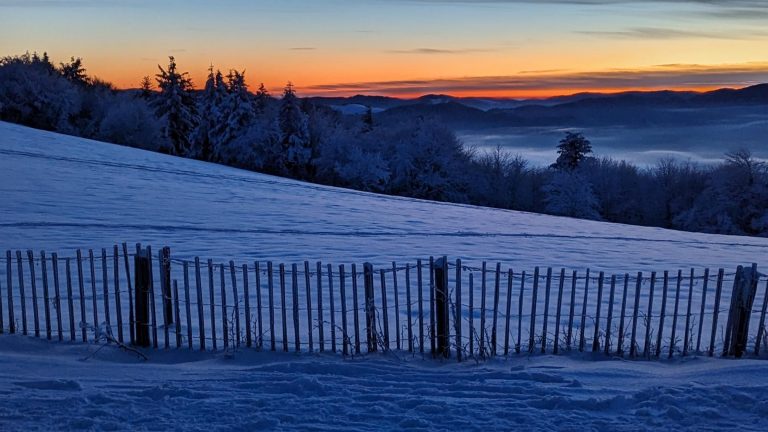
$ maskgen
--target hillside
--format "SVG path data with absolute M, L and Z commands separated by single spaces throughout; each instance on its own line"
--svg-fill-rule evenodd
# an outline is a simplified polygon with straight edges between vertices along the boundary
M 0 430 L 72 429 L 149 430 L 176 428 L 186 430 L 246 429 L 251 430 L 510 430 L 518 428 L 554 430 L 722 429 L 737 424 L 741 430 L 766 430 L 768 411 L 762 378 L 768 373 L 768 362 L 761 359 L 727 360 L 698 356 L 656 361 L 627 361 L 574 351 L 568 355 L 516 355 L 479 362 L 439 362 L 422 355 L 397 352 L 343 358 L 334 353 L 269 353 L 243 348 L 226 353 L 179 349 L 146 350 L 147 362 L 111 346 L 58 342 L 0 334 L 0 387 L 4 388 L 0 414 Z M 42 249 L 70 256 L 75 248 L 102 248 L 121 241 L 170 245 L 176 258 L 198 255 L 219 259 L 321 260 L 338 263 L 370 260 L 379 265 L 444 253 L 476 264 L 481 259 L 498 259 L 517 268 L 547 265 L 615 271 L 661 270 L 682 267 L 722 266 L 728 268 L 768 257 L 768 239 L 717 236 L 603 223 L 377 195 L 310 184 L 0 123 L 0 249 Z M 0 284 L 7 279 L 1 265 Z
M 214 258 L 308 260 L 386 264 L 395 261 L 440 254 L 472 261 L 497 259 L 514 266 L 548 265 L 616 271 L 643 271 L 698 267 L 725 267 L 730 269 L 768 255 L 768 239 L 710 235 L 630 226 L 379 195 L 309 184 L 221 166 L 0 123 L 0 194 L 4 199 L 0 212 L 0 249 L 41 249 L 70 253 L 76 248 L 102 248 L 122 241 L 171 246 L 175 257 L 204 256 Z

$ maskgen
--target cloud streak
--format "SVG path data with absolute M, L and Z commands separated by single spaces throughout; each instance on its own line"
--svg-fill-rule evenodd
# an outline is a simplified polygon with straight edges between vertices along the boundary
M 485 49 L 449 49 L 427 48 L 414 48 L 416 49 L 393 50 L 388 50 L 384 52 L 395 54 L 409 54 L 432 55 L 436 55 L 447 54 L 449 55 L 456 54 L 483 53 L 484 52 L 492 52 L 495 50 Z
M 621 91 L 631 89 L 637 90 L 667 88 L 672 89 L 694 89 L 733 86 L 737 87 L 768 82 L 768 62 L 732 65 L 703 66 L 699 65 L 664 65 L 635 70 L 608 70 L 592 72 L 525 74 L 507 76 L 466 77 L 458 78 L 387 81 L 330 84 L 307 87 L 305 91 L 315 94 L 352 94 L 361 93 L 399 96 L 435 93 L 462 94 L 522 94 L 546 91 L 565 93 L 573 93 L 592 90 L 612 90 Z
M 708 39 L 745 40 L 768 37 L 768 31 L 754 31 L 711 32 L 699 31 L 680 30 L 674 29 L 650 27 L 636 27 L 625 30 L 617 31 L 578 31 L 575 33 L 604 38 L 635 39 L 641 39 L 646 40 L 653 39 L 658 40 L 699 38 Z

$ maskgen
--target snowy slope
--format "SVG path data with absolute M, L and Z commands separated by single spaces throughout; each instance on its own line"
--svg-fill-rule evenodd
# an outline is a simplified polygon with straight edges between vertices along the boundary
M 726 430 L 763 431 L 768 425 L 768 403 L 762 379 L 768 371 L 768 362 L 759 360 L 729 361 L 701 358 L 679 363 L 600 362 L 560 357 L 518 357 L 511 360 L 461 364 L 383 357 L 344 361 L 334 357 L 243 352 L 230 359 L 195 353 L 155 352 L 149 364 L 139 362 L 131 355 L 108 348 L 84 362 L 96 347 L 57 345 L 19 337 L 4 336 L 0 342 L 0 430 L 44 430 L 46 425 L 59 429 L 96 430 L 377 430 L 596 430 Z
M 500 260 L 517 268 L 537 265 L 580 269 L 586 267 L 608 271 L 657 271 L 691 267 L 724 267 L 731 271 L 736 265 L 768 258 L 768 239 L 709 235 L 587 221 L 461 205 L 445 204 L 378 195 L 315 185 L 178 158 L 0 123 L 0 249 L 43 249 L 71 256 L 74 248 L 102 248 L 121 242 L 171 246 L 175 257 L 199 256 L 217 259 L 272 259 L 289 261 L 320 260 L 337 263 L 370 261 L 379 264 L 441 254 L 477 263 L 481 259 Z
M 149 363 L 139 363 L 134 356 L 107 346 L 85 362 L 97 345 L 71 345 L 2 334 L 0 346 L 0 430 L 72 429 L 193 430 L 227 429 L 362 430 L 400 429 L 507 430 L 522 427 L 555 430 L 721 429 L 737 424 L 742 430 L 764 430 L 768 425 L 768 398 L 763 387 L 768 365 L 764 360 L 731 361 L 698 357 L 657 362 L 596 361 L 592 356 L 517 356 L 481 363 L 442 363 L 402 353 L 342 360 L 338 355 L 259 353 L 243 349 L 229 359 L 221 353 L 192 353 L 185 350 L 148 350 Z M 337 263 L 370 260 L 379 265 L 444 253 L 474 265 L 483 259 L 501 260 L 520 269 L 546 265 L 624 272 L 711 266 L 733 270 L 736 264 L 766 261 L 768 240 L 677 232 L 382 196 L 303 183 L 0 123 L 0 249 L 43 249 L 71 257 L 75 248 L 102 248 L 122 241 L 171 246 L 174 256 L 238 260 L 267 259 L 290 262 L 317 259 Z

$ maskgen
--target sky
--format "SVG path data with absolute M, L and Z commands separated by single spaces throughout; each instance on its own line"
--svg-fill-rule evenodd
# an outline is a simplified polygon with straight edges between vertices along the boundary
M 73 56 L 82 58 L 89 74 L 111 82 L 122 88 L 138 87 L 142 77 L 155 74 L 174 55 L 181 70 L 189 72 L 197 88 L 204 84 L 209 64 L 224 71 L 231 69 L 244 70 L 252 88 L 262 82 L 275 93 L 290 80 L 302 96 L 370 94 L 411 97 L 433 92 L 461 96 L 540 97 L 581 92 L 670 89 L 695 90 L 745 86 L 768 81 L 768 0 L 250 0 L 167 0 L 0 0 L 0 56 L 47 51 L 54 61 L 64 61 Z

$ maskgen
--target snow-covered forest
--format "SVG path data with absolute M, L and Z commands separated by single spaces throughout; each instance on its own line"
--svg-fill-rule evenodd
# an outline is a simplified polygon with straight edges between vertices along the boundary
M 725 154 L 722 164 L 702 165 L 666 158 L 650 168 L 640 168 L 624 161 L 593 157 L 590 141 L 579 133 L 569 133 L 557 144 L 560 157 L 548 168 L 533 166 L 522 157 L 499 150 L 482 154 L 462 144 L 448 126 L 427 118 L 379 118 L 370 110 L 363 115 L 348 115 L 299 97 L 290 82 L 279 95 L 271 95 L 262 84 L 248 82 L 245 71 L 231 70 L 224 73 L 212 67 L 202 89 L 197 91 L 186 73 L 181 71 L 173 58 L 152 77 L 144 77 L 139 90 L 117 90 L 111 84 L 89 76 L 80 58 L 56 66 L 44 55 L 28 54 L 0 59 L 0 119 L 47 130 L 223 164 L 313 182 L 396 195 L 617 222 L 716 233 L 768 236 L 768 168 L 748 152 L 735 149 Z

